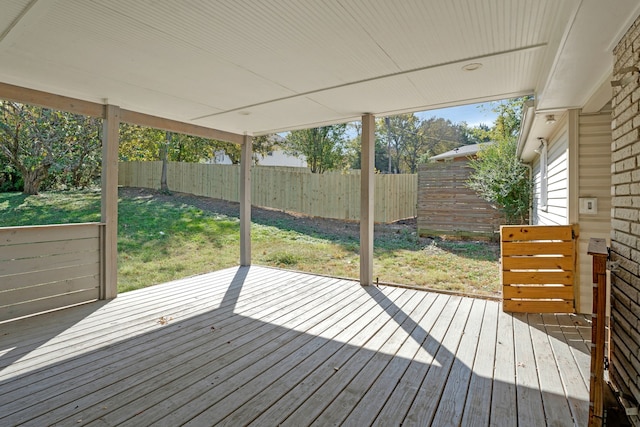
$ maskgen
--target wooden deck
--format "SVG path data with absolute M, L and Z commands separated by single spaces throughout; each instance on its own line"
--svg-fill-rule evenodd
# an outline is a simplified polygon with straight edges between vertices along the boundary
M 504 314 L 498 302 L 389 287 L 362 287 L 355 282 L 259 267 L 228 269 L 123 294 L 113 301 L 100 302 L 0 325 L 0 425 L 62 426 L 149 425 L 271 425 L 436 426 L 461 425 L 566 426 L 587 424 L 590 324 L 583 316 Z

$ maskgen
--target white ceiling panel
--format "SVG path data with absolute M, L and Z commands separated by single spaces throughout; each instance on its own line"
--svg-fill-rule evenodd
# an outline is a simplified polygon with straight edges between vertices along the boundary
M 221 113 L 195 120 L 195 124 L 214 128 L 229 127 L 231 132 L 242 133 L 241 130 L 250 125 L 262 129 L 255 135 L 280 132 L 286 130 L 307 128 L 359 119 L 357 114 L 347 118 L 342 113 L 334 111 L 319 103 L 306 97 L 300 97 L 278 101 L 273 104 L 261 105 L 250 107 L 243 110 Z M 293 121 L 299 124 L 293 127 L 289 124 Z
M 23 12 L 29 4 L 29 0 L 7 0 L 2 2 L 2 13 L 0 13 L 0 39 L 3 33 L 8 30 L 13 23 L 18 21 L 16 20 Z
M 640 11 L 637 0 L 617 0 L 615 8 L 600 0 L 219 0 L 0 0 L 0 82 L 7 83 L 97 102 L 108 101 L 128 109 L 240 133 L 261 134 L 269 131 L 299 128 L 312 124 L 342 122 L 369 112 L 378 115 L 435 108 L 535 92 L 540 107 L 579 106 L 599 86 L 611 69 L 611 50 L 616 39 Z M 482 68 L 470 73 L 460 68 L 470 62 L 482 63 Z

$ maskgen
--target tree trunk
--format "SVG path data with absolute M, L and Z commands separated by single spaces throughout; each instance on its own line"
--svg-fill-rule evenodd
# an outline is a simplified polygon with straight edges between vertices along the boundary
M 168 146 L 172 138 L 172 132 L 166 132 L 166 142 L 160 146 L 160 156 L 162 161 L 161 184 L 161 191 L 165 192 L 169 191 L 167 180 L 167 158 Z
M 41 167 L 34 170 L 22 170 L 22 176 L 24 184 L 23 194 L 32 195 L 37 195 L 39 191 L 41 183 L 47 177 L 49 167 Z

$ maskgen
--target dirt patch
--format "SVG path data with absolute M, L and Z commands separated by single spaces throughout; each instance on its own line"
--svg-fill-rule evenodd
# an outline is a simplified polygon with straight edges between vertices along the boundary
M 500 292 L 498 276 L 499 245 L 491 242 L 438 237 L 418 237 L 416 219 L 408 219 L 389 224 L 375 224 L 374 273 L 379 283 L 389 284 L 393 283 L 466 294 L 494 296 Z M 337 277 L 358 278 L 360 227 L 358 222 L 314 217 L 272 209 L 252 207 L 252 220 L 258 236 L 251 244 L 255 248 L 253 261 L 258 264 L 314 273 L 319 272 Z M 239 218 L 240 207 L 238 203 L 181 193 L 164 193 L 156 190 L 132 188 L 120 188 L 120 197 L 131 200 L 154 201 L 159 205 L 170 204 L 174 208 L 197 208 L 216 217 Z
M 358 239 L 360 227 L 358 222 L 307 216 L 303 214 L 253 206 L 251 214 L 253 222 L 267 225 L 288 223 L 299 232 L 311 232 L 324 235 L 346 237 Z M 140 197 L 153 199 L 162 202 L 178 202 L 194 206 L 206 212 L 221 214 L 230 217 L 239 218 L 240 203 L 176 192 L 164 193 L 160 191 L 149 189 L 121 187 L 118 192 L 121 197 L 132 198 Z M 400 234 L 409 233 L 415 235 L 417 223 L 415 218 L 408 218 L 389 224 L 375 224 L 374 229 L 375 236 L 380 236 L 386 234 Z M 434 239 L 427 238 L 419 238 L 425 245 Z

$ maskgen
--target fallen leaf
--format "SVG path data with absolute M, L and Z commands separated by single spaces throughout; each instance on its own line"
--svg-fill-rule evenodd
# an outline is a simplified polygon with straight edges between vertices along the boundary
M 163 316 L 159 318 L 157 322 L 158 323 L 162 325 L 165 325 L 169 323 L 169 321 L 173 320 L 173 317 L 167 317 Z

